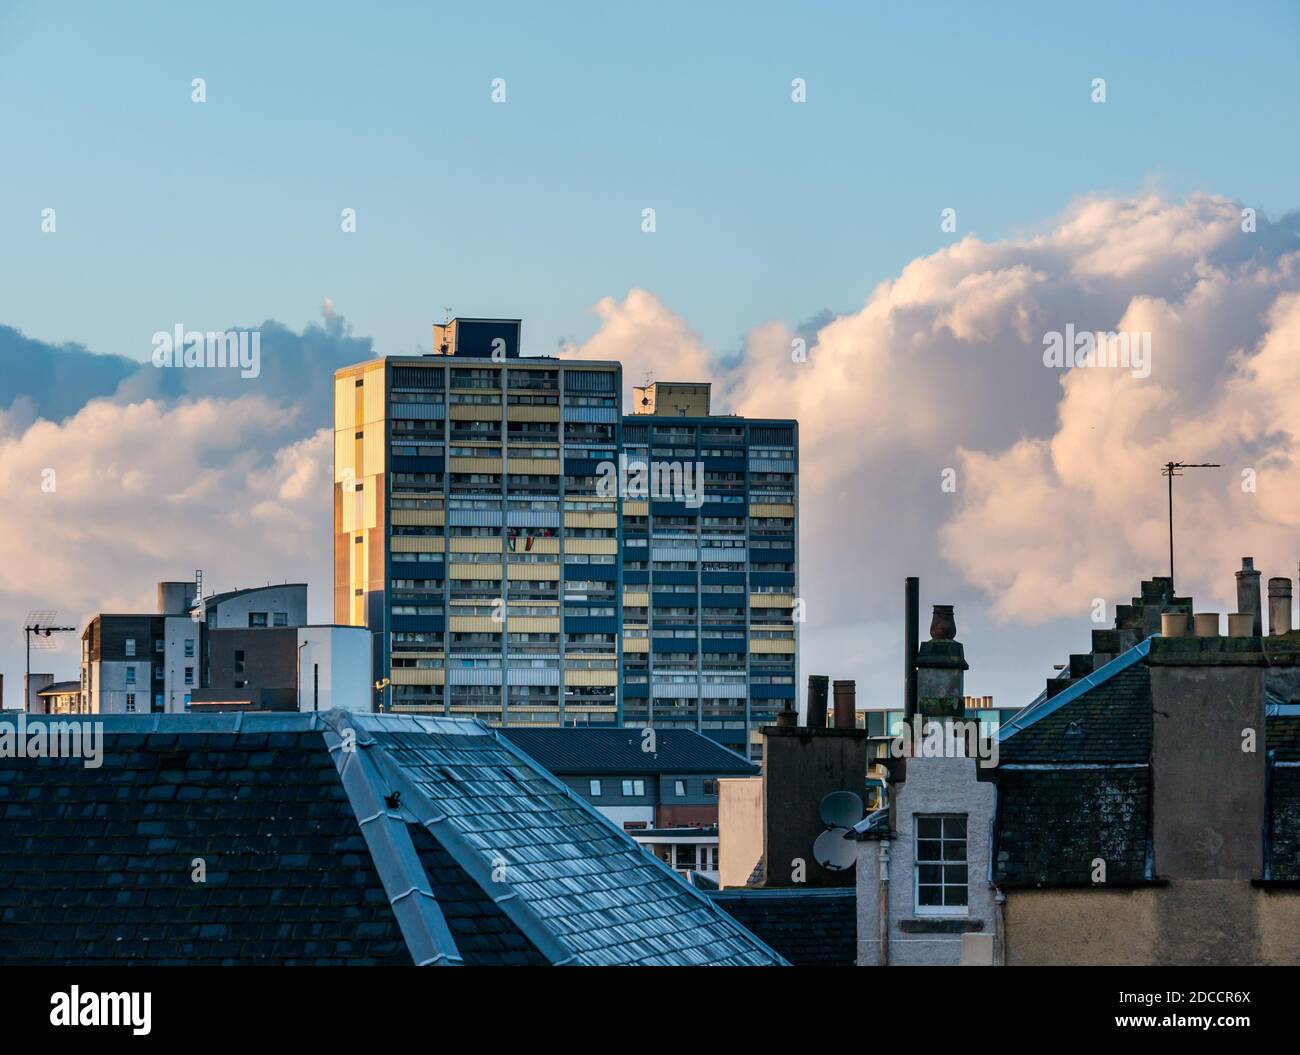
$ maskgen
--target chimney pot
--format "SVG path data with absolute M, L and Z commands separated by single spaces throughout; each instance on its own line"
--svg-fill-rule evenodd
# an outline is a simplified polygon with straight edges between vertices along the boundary
M 1292 585 L 1291 579 L 1284 577 L 1276 577 L 1268 579 L 1269 618 L 1269 636 L 1277 636 L 1291 632 L 1292 627 L 1291 619 Z
M 827 704 L 829 677 L 825 675 L 809 675 L 807 693 L 807 726 L 811 728 L 825 728 L 827 724 Z
M 931 639 L 936 641 L 947 640 L 954 640 L 956 636 L 956 629 L 954 611 L 954 606 L 935 604 L 933 608 L 932 621 L 930 629 Z
M 1229 636 L 1235 638 L 1258 636 L 1255 631 L 1255 614 L 1250 612 L 1243 613 L 1232 613 L 1228 615 Z
M 850 729 L 856 726 L 856 684 L 854 680 L 836 680 L 833 685 L 834 693 L 834 727 L 838 729 Z
M 1252 615 L 1252 636 L 1260 636 L 1262 632 L 1262 607 L 1260 589 L 1260 572 L 1255 569 L 1252 557 L 1242 557 L 1242 569 L 1236 573 L 1237 585 L 1237 607 L 1239 613 Z
M 1176 638 L 1186 636 L 1188 629 L 1188 614 L 1179 612 L 1163 612 L 1161 616 L 1161 634 L 1165 637 Z
M 1220 637 L 1220 615 L 1216 612 L 1210 613 L 1195 613 L 1194 618 L 1194 632 L 1196 637 Z

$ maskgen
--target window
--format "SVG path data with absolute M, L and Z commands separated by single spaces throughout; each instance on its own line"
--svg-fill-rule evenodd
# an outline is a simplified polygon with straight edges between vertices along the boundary
M 234 654 L 234 673 L 244 673 L 245 669 L 245 654 L 244 650 L 236 650 Z
M 686 782 L 683 780 L 677 780 L 674 782 L 675 794 L 678 797 L 685 797 L 686 793 Z
M 949 815 L 923 816 L 917 815 L 916 820 L 915 888 L 915 906 L 917 915 L 966 915 L 968 911 L 966 817 Z
M 190 658 L 194 657 L 195 653 L 194 651 L 195 645 L 194 639 L 185 639 L 184 644 L 184 655 L 186 658 Z
M 127 693 L 125 699 L 125 711 L 128 713 L 134 713 L 136 709 L 136 695 L 133 693 Z
M 645 794 L 644 780 L 636 779 L 638 780 L 622 780 L 622 794 L 629 797 L 642 796 Z
M 132 686 L 136 684 L 136 670 L 134 666 L 128 666 L 125 670 L 125 683 Z
M 602 793 L 602 785 L 600 779 L 591 779 L 589 782 L 589 793 L 593 796 L 600 796 Z
M 718 783 L 716 779 L 705 779 L 703 782 L 703 794 L 707 796 L 716 796 L 718 793 Z
M 127 657 L 132 657 L 136 656 L 136 642 L 134 638 L 128 638 L 124 640 L 124 655 Z
M 191 687 L 194 683 L 194 669 L 191 665 L 184 668 L 184 684 Z
M 277 627 L 283 627 L 287 626 L 287 613 L 279 612 L 273 614 L 273 625 Z
M 268 613 L 264 612 L 250 612 L 248 616 L 248 626 L 251 628 L 265 628 L 268 624 Z

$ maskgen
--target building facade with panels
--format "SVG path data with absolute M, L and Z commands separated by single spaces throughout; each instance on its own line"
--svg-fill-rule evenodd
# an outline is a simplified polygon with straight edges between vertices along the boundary
M 620 680 L 625 725 L 691 728 L 751 757 L 761 757 L 760 727 L 775 723 L 777 710 L 795 706 L 797 650 L 798 427 L 794 420 L 760 420 L 710 414 L 708 385 L 659 382 L 635 389 L 634 412 L 623 419 L 623 453 L 627 479 L 622 512 L 623 560 L 623 659 Z
M 388 710 L 470 717 L 512 725 L 617 724 L 620 645 L 619 495 L 601 487 L 601 466 L 615 463 L 621 442 L 621 365 L 520 356 L 519 320 L 456 319 L 434 327 L 434 355 L 376 359 L 335 372 L 335 622 L 371 629 L 379 704 Z

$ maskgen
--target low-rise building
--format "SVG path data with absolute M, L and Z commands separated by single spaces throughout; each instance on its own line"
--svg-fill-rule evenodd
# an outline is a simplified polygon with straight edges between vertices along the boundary
M 306 622 L 307 584 L 281 584 L 223 592 L 198 600 L 198 584 L 194 581 L 159 582 L 156 614 L 100 613 L 90 619 L 82 636 L 80 707 L 85 713 L 182 713 L 188 711 L 197 691 L 210 686 L 208 681 L 212 633 L 243 629 L 256 631 L 300 627 Z
M 371 677 L 371 644 L 365 628 L 330 625 L 312 625 L 295 627 L 262 629 L 209 629 L 205 686 L 192 692 L 191 710 L 210 712 L 216 710 L 322 711 L 337 708 L 352 711 L 374 711 L 375 693 Z
M 1144 605 L 1146 616 L 1122 605 L 1114 631 L 1103 631 L 1091 654 L 1071 657 L 1071 676 L 1060 690 L 1047 694 L 1001 730 L 998 766 L 980 775 L 996 787 L 992 880 L 1005 895 L 1005 962 L 1014 965 L 1067 964 L 1300 964 L 1300 682 L 1300 632 L 1292 629 L 1290 579 L 1270 579 L 1270 634 L 1263 637 L 1257 573 L 1248 558 L 1238 576 L 1240 612 L 1229 615 L 1227 637 L 1218 613 L 1195 613 L 1190 598 L 1175 606 Z M 1173 599 L 1168 578 L 1144 584 L 1143 597 Z M 1160 633 L 1154 633 L 1153 608 L 1161 619 Z
M 81 708 L 80 681 L 69 681 L 53 682 L 38 692 L 40 707 L 37 713 L 54 714 L 68 714 L 79 713 Z
M 685 875 L 700 874 L 716 883 L 719 873 L 719 780 L 725 777 L 752 776 L 759 768 L 736 752 L 695 731 L 686 729 L 548 728 L 532 729 L 505 727 L 500 732 L 671 867 Z

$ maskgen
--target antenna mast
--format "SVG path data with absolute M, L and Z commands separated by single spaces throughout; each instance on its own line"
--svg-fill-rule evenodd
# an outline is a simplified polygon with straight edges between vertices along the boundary
M 1213 468 L 1222 467 L 1217 463 L 1185 463 L 1170 461 L 1165 464 L 1161 472 L 1169 479 L 1168 490 L 1169 553 L 1169 572 L 1171 597 L 1174 589 L 1174 551 L 1173 528 L 1173 477 L 1183 475 L 1182 470 L 1189 468 Z

